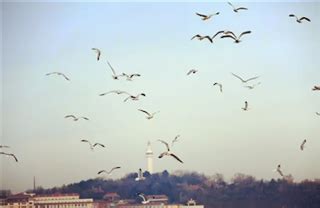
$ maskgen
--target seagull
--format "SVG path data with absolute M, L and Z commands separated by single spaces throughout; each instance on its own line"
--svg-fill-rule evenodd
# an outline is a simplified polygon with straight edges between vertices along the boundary
M 320 86 L 314 86 L 312 89 L 313 91 L 320 90 Z
M 305 138 L 300 146 L 300 150 L 303 151 L 304 150 L 304 146 L 307 141 Z
M 196 13 L 196 15 L 200 16 L 203 21 L 208 20 L 215 15 L 219 15 L 221 13 L 217 12 L 216 13 L 208 15 L 200 14 L 201 13 Z
M 111 69 L 113 74 L 112 77 L 114 80 L 118 80 L 119 78 L 120 77 L 124 75 L 117 75 L 115 71 L 109 62 L 107 61 L 108 64 Z
M 147 116 L 146 118 L 149 120 L 153 118 L 155 114 L 159 113 L 160 111 L 155 112 L 151 113 L 148 112 L 144 110 L 140 109 L 137 109 L 140 111 L 148 115 Z
M 138 176 L 139 177 L 135 178 L 135 182 L 136 181 L 144 180 L 146 178 L 144 177 L 143 176 L 142 170 L 143 169 L 139 168 Z
M 122 73 L 122 76 L 125 76 L 127 81 L 132 81 L 132 78 L 135 77 L 140 77 L 141 75 L 136 73 L 134 74 L 130 74 Z
M 199 34 L 195 35 L 191 38 L 192 41 L 195 37 L 196 38 L 201 41 L 204 39 L 208 39 L 211 43 L 213 43 L 212 38 L 209 36 L 208 35 L 204 36 L 203 36 Z
M 8 146 L 4 145 L 0 145 L 0 148 L 11 148 Z
M 231 74 L 242 81 L 242 83 L 246 83 L 252 80 L 259 78 L 259 76 L 256 76 L 245 80 L 239 76 L 233 73 L 231 73 Z
M 192 69 L 188 71 L 187 75 L 194 74 L 198 72 L 198 70 L 194 69 Z
M 0 154 L 7 155 L 5 156 L 10 156 L 14 158 L 17 163 L 18 161 L 17 157 L 13 154 L 10 153 L 0 152 Z
M 217 32 L 215 33 L 217 34 L 213 35 L 211 39 L 213 40 L 217 35 L 221 34 L 221 33 L 226 35 L 233 32 L 230 32 L 232 31 L 222 30 Z
M 230 2 L 227 3 L 232 7 L 234 12 L 238 12 L 240 10 L 248 10 L 248 8 L 242 7 L 237 7 L 239 8 L 234 7 L 232 3 Z
M 248 109 L 248 103 L 249 102 L 245 101 L 245 107 L 242 107 L 242 110 L 247 111 Z
M 236 43 L 240 43 L 241 42 L 240 38 L 244 35 L 246 34 L 250 34 L 252 32 L 250 31 L 246 31 L 242 32 L 238 37 L 232 32 L 230 31 L 225 35 L 221 36 L 221 38 L 230 38 L 234 39 L 235 44 Z
M 162 153 L 158 156 L 158 158 L 162 158 L 164 156 L 170 156 L 174 158 L 180 162 L 182 163 L 184 162 L 180 159 L 174 154 L 170 151 L 170 148 L 168 143 L 162 140 L 157 140 L 159 141 L 166 145 L 167 149 L 167 151 Z
M 147 200 L 145 195 L 141 193 L 136 194 L 141 198 L 142 198 L 143 201 L 140 203 L 144 204 L 148 204 L 150 202 L 149 199 Z
M 124 91 L 118 90 L 113 90 L 111 91 L 99 94 L 99 96 L 102 96 L 113 93 L 120 95 L 121 94 L 125 94 L 129 95 L 130 94 Z
M 141 93 L 135 96 L 131 95 L 128 96 L 130 97 L 128 97 L 123 101 L 125 102 L 129 99 L 133 100 L 134 101 L 140 100 L 139 99 L 140 96 L 144 96 L 145 98 L 146 94 L 145 93 Z
M 284 176 L 284 175 L 281 170 L 281 166 L 280 163 L 274 171 L 279 173 L 283 178 Z
M 81 140 L 81 142 L 85 142 L 89 144 L 90 146 L 90 148 L 93 152 L 94 148 L 94 147 L 98 146 L 97 145 L 102 147 L 105 148 L 105 145 L 104 145 L 100 143 L 94 143 L 92 146 L 92 143 L 90 141 L 86 140 L 82 139 L 84 140 Z
M 85 117 L 77 117 L 73 115 L 67 115 L 63 118 L 73 118 L 73 121 L 78 121 L 80 119 L 89 120 L 89 118 Z
M 178 141 L 178 139 L 180 136 L 181 135 L 177 135 L 172 141 L 171 146 L 172 147 L 174 143 Z
M 99 61 L 101 53 L 101 51 L 100 50 L 96 48 L 92 48 L 92 50 L 94 50 L 97 54 L 97 61 Z
M 111 175 L 112 172 L 117 169 L 118 169 L 122 168 L 118 166 L 119 167 L 115 167 L 113 168 L 109 171 L 103 170 L 101 170 L 97 173 L 99 174 L 103 173 L 103 172 L 109 175 Z
M 249 89 L 254 89 L 256 86 L 261 84 L 261 82 L 258 82 L 258 83 L 251 85 L 243 86 Z
M 302 23 L 302 20 L 306 20 L 306 21 L 310 22 L 312 21 L 308 18 L 303 16 L 304 17 L 299 18 L 295 15 L 293 14 L 289 14 L 289 17 L 295 17 L 296 18 L 296 22 L 301 23 Z
M 221 94 L 223 92 L 222 88 L 222 84 L 216 82 L 212 85 L 215 86 L 215 85 L 219 86 Z
M 62 76 L 68 81 L 70 81 L 70 79 L 64 74 L 60 72 L 49 72 L 51 73 L 47 73 L 46 76 L 48 76 L 54 74 Z

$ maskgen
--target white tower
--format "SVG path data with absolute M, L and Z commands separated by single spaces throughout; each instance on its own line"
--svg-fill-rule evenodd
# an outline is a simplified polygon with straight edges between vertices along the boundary
M 153 152 L 151 148 L 151 144 L 149 140 L 146 153 L 147 163 L 147 170 L 151 175 L 153 172 Z

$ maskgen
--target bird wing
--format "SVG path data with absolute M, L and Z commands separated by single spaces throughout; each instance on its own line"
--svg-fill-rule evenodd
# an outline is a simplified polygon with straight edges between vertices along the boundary
M 174 143 L 178 141 L 178 139 L 180 136 L 181 135 L 177 135 L 172 141 L 171 147 L 172 146 L 173 146 Z
M 248 107 L 248 103 L 249 102 L 245 101 L 245 109 L 249 108 Z
M 295 17 L 298 21 L 298 17 L 297 16 L 293 14 L 289 14 L 289 17 Z
M 92 50 L 94 50 L 97 54 L 97 60 L 101 59 L 100 58 L 101 52 L 100 50 L 96 48 L 92 48 Z
M 237 39 L 233 36 L 231 35 L 230 35 L 224 35 L 219 38 L 231 38 L 235 40 Z
M 46 76 L 54 74 L 57 74 L 59 72 L 50 72 L 46 74 Z
M 197 37 L 198 37 L 198 38 L 202 36 L 199 34 L 195 35 L 190 39 L 192 40 Z
M 190 69 L 192 70 L 188 71 L 187 75 L 189 75 L 194 72 L 196 71 L 194 69 Z
M 122 168 L 118 166 L 113 168 L 108 172 L 110 174 L 112 172 L 117 169 L 118 169 Z
M 150 116 L 152 115 L 148 112 L 144 110 L 140 109 L 137 109 L 140 111 Z
M 108 64 L 112 71 L 114 75 L 116 75 L 115 71 L 109 62 L 107 61 Z
M 70 118 L 70 117 L 75 119 L 77 118 L 73 115 L 66 115 L 65 118 Z
M 252 32 L 250 31 L 247 31 L 243 32 L 240 34 L 238 39 L 240 39 L 242 36 L 246 34 L 250 34 Z
M 81 142 L 85 142 L 89 144 L 91 146 L 92 146 L 91 142 L 87 140 L 83 139 L 82 141 L 81 139 Z
M 94 147 L 98 145 L 102 147 L 104 147 L 106 146 L 100 143 L 96 143 L 92 146 Z
M 130 96 L 126 98 L 123 102 L 125 102 L 132 97 Z
M 232 75 L 239 79 L 243 82 L 247 82 L 244 80 L 239 76 L 233 73 L 231 73 Z
M 221 31 L 216 32 L 216 34 L 212 36 L 211 40 L 212 39 L 214 39 L 217 35 L 225 32 L 226 31 L 221 30 Z
M 170 151 L 170 148 L 168 143 L 163 140 L 158 139 L 158 141 L 159 141 L 166 145 L 168 151 Z
M 244 81 L 246 82 L 259 78 L 259 76 L 255 76 L 255 77 L 250 78 Z
M 234 10 L 235 8 L 231 2 L 228 2 L 229 6 L 230 5 Z
M 219 84 L 220 89 L 221 93 L 223 91 L 222 88 L 222 84 Z
M 145 194 L 139 193 L 138 196 L 142 198 L 143 201 L 146 201 L 146 199 L 144 195 Z
M 158 157 L 158 158 L 162 158 L 165 154 L 166 155 L 167 152 L 165 152 L 161 153 Z
M 85 120 L 89 120 L 89 118 L 85 117 L 79 117 Z
M 210 36 L 204 36 L 203 39 L 207 38 L 205 39 L 208 39 L 212 44 L 213 42 L 213 41 Z
M 174 157 L 175 159 L 182 163 L 184 162 L 175 155 L 176 154 L 170 153 L 170 156 Z
M 240 7 L 236 9 L 237 11 L 240 10 L 247 10 L 249 9 L 244 7 Z
M 308 18 L 306 17 L 301 17 L 300 20 L 306 20 L 310 22 L 312 21 Z
M 208 16 L 203 14 L 197 13 L 195 14 L 201 17 L 206 17 Z
M 320 113 L 318 112 L 316 112 L 316 115 L 320 116 Z
M 13 154 L 8 154 L 14 158 L 17 163 L 18 161 L 17 157 Z
M 131 74 L 129 77 L 131 78 L 135 76 L 140 77 L 142 75 L 135 73 L 137 74 Z
M 96 174 L 101 174 L 102 173 L 107 171 L 105 170 L 101 170 Z
M 278 168 L 277 171 L 282 177 L 284 176 L 281 170 Z

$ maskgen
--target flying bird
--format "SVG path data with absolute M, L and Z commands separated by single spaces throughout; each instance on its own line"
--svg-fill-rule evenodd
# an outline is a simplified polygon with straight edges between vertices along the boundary
M 10 153 L 0 152 L 0 154 L 7 155 L 5 156 L 13 157 L 16 162 L 18 162 L 18 160 L 16 156 L 14 154 Z
M 242 41 L 240 40 L 242 36 L 246 34 L 250 34 L 252 32 L 250 31 L 246 31 L 242 32 L 239 36 L 236 36 L 233 32 L 229 31 L 228 32 L 228 33 L 220 37 L 223 38 L 231 38 L 233 39 L 235 43 L 239 43 Z
M 245 106 L 241 108 L 243 109 L 241 110 L 247 111 L 248 109 L 248 103 L 249 102 L 245 101 Z
M 136 181 L 144 180 L 146 178 L 144 177 L 143 176 L 142 169 L 140 168 L 139 167 L 138 176 L 139 177 L 135 178 L 135 182 Z
M 223 92 L 222 85 L 222 84 L 216 82 L 212 85 L 215 86 L 219 86 L 221 94 Z
M 118 95 L 123 94 L 127 94 L 128 95 L 130 94 L 124 91 L 118 90 L 113 90 L 111 91 L 99 94 L 99 96 L 103 96 L 109 94 L 114 93 Z
M 212 36 L 211 40 L 212 39 L 213 40 L 217 35 L 221 34 L 225 34 L 226 35 L 233 32 L 225 30 L 222 30 L 217 32 Z
M 212 44 L 213 42 L 213 41 L 211 37 L 207 35 L 205 36 L 203 36 L 199 34 L 195 35 L 191 38 L 192 41 L 195 37 L 196 38 L 201 41 L 205 39 L 209 40 Z
M 241 80 L 242 83 L 246 83 L 252 80 L 259 78 L 259 76 L 257 76 L 247 79 L 246 80 L 237 75 L 233 73 L 231 73 L 231 74 L 240 80 Z
M 234 12 L 238 12 L 240 10 L 248 10 L 248 8 L 244 7 L 236 7 L 230 2 L 227 3 L 232 7 Z
M 73 121 L 78 121 L 80 119 L 89 120 L 89 118 L 85 117 L 77 117 L 73 115 L 67 115 L 63 118 L 73 118 Z
M 142 109 L 137 109 L 140 111 L 148 115 L 145 117 L 149 120 L 153 118 L 155 114 L 159 113 L 160 111 L 155 112 L 151 113 L 148 112 Z
M 148 201 L 145 195 L 141 193 L 137 193 L 137 194 L 141 199 L 142 197 L 142 202 L 140 203 L 144 204 L 148 204 L 150 202 L 148 198 Z
M 92 48 L 92 50 L 94 50 L 96 52 L 97 56 L 97 61 L 99 61 L 101 53 L 101 51 L 100 50 L 96 48 Z
M 256 86 L 261 84 L 261 82 L 258 82 L 258 83 L 251 85 L 250 85 L 243 86 L 249 89 L 254 89 Z
M 118 166 L 119 167 L 115 167 L 108 171 L 104 170 L 100 170 L 98 173 L 98 174 L 105 173 L 109 175 L 111 175 L 112 172 L 117 169 L 118 169 L 122 168 Z
M 192 69 L 188 71 L 187 74 L 187 75 L 194 74 L 198 72 L 198 70 L 194 69 Z
M 180 136 L 181 135 L 177 135 L 172 141 L 171 146 L 172 147 L 175 142 L 178 142 L 178 140 Z
M 300 150 L 303 151 L 304 149 L 304 147 L 307 141 L 305 138 L 300 146 Z
M 289 14 L 289 17 L 295 17 L 296 18 L 296 22 L 301 23 L 302 23 L 302 20 L 306 20 L 306 21 L 310 22 L 312 21 L 308 18 L 303 16 L 304 17 L 299 18 L 295 15 L 293 14 Z
M 168 150 L 164 152 L 159 155 L 158 158 L 162 158 L 164 156 L 170 156 L 174 158 L 178 161 L 182 163 L 184 162 L 173 153 L 170 151 L 170 148 L 168 143 L 162 140 L 157 140 L 159 141 L 165 145 L 167 149 Z
M 320 86 L 314 86 L 312 89 L 313 91 L 320 90 Z
M 51 73 L 47 73 L 46 76 L 52 75 L 55 74 L 63 77 L 68 81 L 70 81 L 70 79 L 64 74 L 60 72 L 49 72 Z
M 117 75 L 114 69 L 108 61 L 107 62 L 108 64 L 111 69 L 113 74 L 112 77 L 114 80 L 118 80 L 119 78 L 120 77 L 124 75 Z
M 93 152 L 94 148 L 94 147 L 99 146 L 105 148 L 105 145 L 104 145 L 100 143 L 96 143 L 92 144 L 90 141 L 82 139 L 81 142 L 84 142 L 89 144 L 90 146 L 90 148 Z
M 11 148 L 8 146 L 4 145 L 0 145 L 0 148 Z
M 284 176 L 284 175 L 282 171 L 281 170 L 281 166 L 280 163 L 274 171 L 279 173 L 283 178 Z
M 208 20 L 212 17 L 216 15 L 219 15 L 221 13 L 217 12 L 216 13 L 208 15 L 197 13 L 195 14 L 199 16 L 200 16 L 203 21 Z
M 136 96 L 132 95 L 129 94 L 129 98 L 128 96 L 124 101 L 125 102 L 130 99 L 134 101 L 140 100 L 139 99 L 140 96 L 144 96 L 145 98 L 146 94 L 142 93 L 141 93 L 137 95 Z
M 132 74 L 130 74 L 122 73 L 122 76 L 125 76 L 127 81 L 132 81 L 133 79 L 133 77 L 140 77 L 141 75 L 136 73 Z

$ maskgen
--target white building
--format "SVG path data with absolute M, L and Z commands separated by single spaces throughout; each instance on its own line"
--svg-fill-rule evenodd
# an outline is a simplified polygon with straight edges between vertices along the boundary
M 147 170 L 151 175 L 153 172 L 153 152 L 151 148 L 151 144 L 149 140 L 146 153 L 147 163 Z
M 34 204 L 35 208 L 93 208 L 93 199 L 80 199 L 80 198 L 79 194 L 54 194 L 50 195 L 40 195 L 33 197 Z

